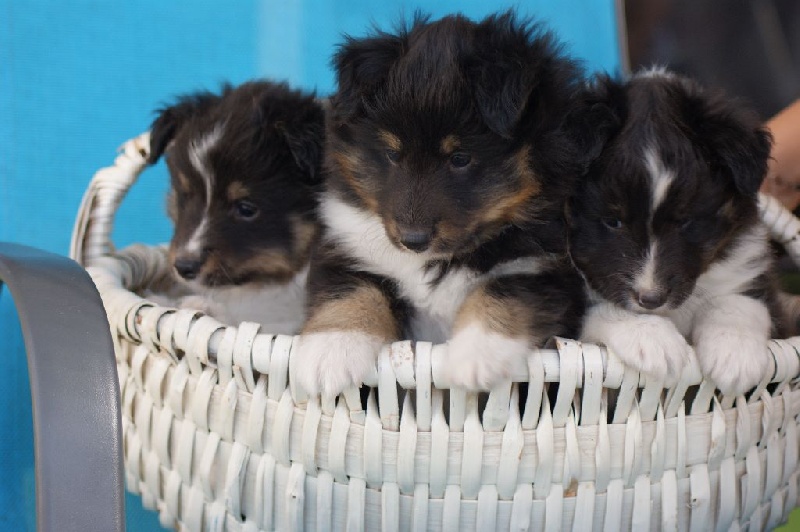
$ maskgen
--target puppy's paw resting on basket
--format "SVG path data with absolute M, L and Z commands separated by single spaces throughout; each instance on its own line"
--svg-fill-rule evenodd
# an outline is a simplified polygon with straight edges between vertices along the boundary
M 359 386 L 375 367 L 379 352 L 385 341 L 379 337 L 358 331 L 330 331 L 304 334 L 299 339 L 299 345 L 292 358 L 293 373 L 300 386 L 311 396 L 322 395 L 328 397 L 337 395 L 351 386 Z
M 763 380 L 770 368 L 770 354 L 767 345 L 768 338 L 754 333 L 748 330 L 740 330 L 727 327 L 714 327 L 704 330 L 697 338 L 695 348 L 702 371 L 723 393 L 737 395 L 742 394 L 753 388 Z
M 602 304 L 590 309 L 587 315 L 581 340 L 606 345 L 628 366 L 659 380 L 669 386 L 677 382 L 685 365 L 689 360 L 691 349 L 683 336 L 671 321 L 661 316 L 646 314 L 637 314 Z
M 512 374 L 527 371 L 526 356 L 530 350 L 529 341 L 524 338 L 512 338 L 500 333 L 489 330 L 479 322 L 473 322 L 457 331 L 448 343 L 446 370 L 450 386 L 472 390 L 489 390 L 501 382 L 510 378 Z

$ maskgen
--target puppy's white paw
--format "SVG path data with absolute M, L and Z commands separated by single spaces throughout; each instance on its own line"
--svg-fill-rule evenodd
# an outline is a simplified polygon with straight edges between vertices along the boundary
M 526 371 L 527 366 L 526 357 L 530 350 L 529 341 L 525 338 L 511 338 L 502 334 L 488 330 L 481 323 L 473 323 L 457 331 L 448 344 L 448 356 L 446 369 L 451 386 L 471 390 L 489 390 L 501 382 L 508 379 L 513 373 Z
M 695 349 L 703 374 L 710 378 L 723 393 L 739 395 L 751 389 L 761 382 L 771 368 L 770 361 L 771 356 L 767 346 L 768 338 L 753 331 L 721 326 L 706 327 L 697 335 Z
M 605 344 L 628 366 L 657 379 L 669 386 L 677 382 L 690 356 L 690 348 L 686 340 L 671 321 L 661 316 L 642 314 L 632 314 L 624 319 L 608 320 L 595 316 L 589 318 L 584 325 L 582 340 L 589 342 Z
M 299 345 L 292 358 L 291 364 L 299 385 L 311 396 L 321 395 L 334 396 L 352 386 L 361 384 L 366 376 L 375 368 L 378 355 L 384 342 L 380 337 L 356 331 L 331 331 L 300 335 Z
M 198 295 L 191 295 L 182 297 L 178 301 L 178 307 L 182 309 L 198 310 L 217 319 L 222 319 L 223 311 L 223 307 L 217 304 L 209 297 Z

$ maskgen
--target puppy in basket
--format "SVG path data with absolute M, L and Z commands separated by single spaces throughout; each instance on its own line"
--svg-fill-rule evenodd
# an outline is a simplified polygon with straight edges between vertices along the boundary
M 324 235 L 311 265 L 309 318 L 292 362 L 302 386 L 311 394 L 333 395 L 360 382 L 373 370 L 381 345 L 404 338 L 440 342 L 450 340 L 446 364 L 452 386 L 487 390 L 517 370 L 526 371 L 526 353 L 554 335 L 577 335 L 584 304 L 582 281 L 568 263 L 563 207 L 570 190 L 574 154 L 559 127 L 580 74 L 574 63 L 562 56 L 551 35 L 507 12 L 476 23 L 461 16 L 449 16 L 432 23 L 418 15 L 410 26 L 391 33 L 378 31 L 363 39 L 348 38 L 333 59 L 338 77 L 326 138 L 326 188 L 319 203 Z
M 266 332 L 295 334 L 304 320 L 305 290 L 310 252 L 319 229 L 315 210 L 324 132 L 324 111 L 313 95 L 290 89 L 288 85 L 258 80 L 235 87 L 224 86 L 220 94 L 201 92 L 180 97 L 174 104 L 161 110 L 151 128 L 150 163 L 155 163 L 164 153 L 171 179 L 167 210 L 175 225 L 168 253 L 182 295 L 176 303 L 183 308 L 196 308 L 232 325 L 246 320 L 262 323 Z
M 754 113 L 718 93 L 703 89 L 692 81 L 658 68 L 640 73 L 625 83 L 601 77 L 588 88 L 582 100 L 584 137 L 599 155 L 584 176 L 570 205 L 570 251 L 589 288 L 591 302 L 581 338 L 607 345 L 627 364 L 669 384 L 678 378 L 689 356 L 691 342 L 703 372 L 725 393 L 741 394 L 759 383 L 770 368 L 767 340 L 774 334 L 783 334 L 767 231 L 758 218 L 757 193 L 766 171 L 772 140 Z

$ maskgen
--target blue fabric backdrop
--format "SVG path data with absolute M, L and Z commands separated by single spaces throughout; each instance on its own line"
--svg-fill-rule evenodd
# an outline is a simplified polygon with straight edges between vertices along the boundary
M 436 17 L 456 10 L 474 18 L 515 6 L 522 15 L 535 15 L 547 22 L 590 69 L 619 70 L 614 0 L 534 0 L 512 4 L 493 0 L 427 1 L 312 0 L 215 2 L 202 0 L 117 2 L 92 0 L 27 0 L 0 0 L 0 240 L 24 243 L 66 254 L 76 209 L 93 171 L 112 162 L 118 144 L 146 129 L 153 117 L 152 111 L 176 93 L 215 87 L 225 80 L 237 83 L 259 75 L 286 79 L 292 83 L 325 94 L 332 89 L 333 77 L 328 60 L 342 33 L 364 34 L 372 21 L 384 27 L 420 8 Z M 0 300 L 0 365 L 2 372 L 0 403 L 0 531 L 34 530 L 31 412 L 24 353 L 12 302 L 7 295 Z M 126 200 L 120 212 L 115 233 L 116 243 L 123 245 L 136 241 L 157 243 L 169 238 L 169 226 L 163 210 L 166 172 L 161 165 L 145 175 Z M 152 530 L 158 525 L 153 513 L 142 511 L 137 499 L 128 497 L 129 530 Z

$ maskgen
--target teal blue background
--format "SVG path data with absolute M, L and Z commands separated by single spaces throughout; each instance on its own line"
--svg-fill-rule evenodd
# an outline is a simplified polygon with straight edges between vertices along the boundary
M 223 81 L 238 83 L 258 75 L 278 78 L 325 95 L 334 87 L 328 60 L 342 33 L 362 36 L 373 22 L 384 28 L 420 9 L 437 17 L 457 10 L 475 19 L 509 7 L 545 20 L 589 69 L 618 70 L 620 66 L 614 0 L 538 0 L 514 4 L 485 0 L 411 2 L 352 0 L 255 1 L 216 2 L 200 0 L 118 2 L 97 0 L 0 0 L 0 240 L 24 243 L 65 255 L 74 219 L 82 194 L 94 171 L 112 162 L 118 145 L 148 128 L 154 110 L 176 94 L 204 88 L 215 89 Z M 18 323 L 9 296 L 0 297 L 0 362 L 3 383 L 0 388 L 0 531 L 33 530 L 33 456 L 27 371 Z M 162 165 L 146 173 L 122 205 L 114 237 L 120 246 L 136 241 L 155 243 L 169 239 L 169 226 L 164 211 L 166 172 Z M 153 530 L 157 522 L 154 514 L 142 511 L 137 499 L 128 497 L 129 530 Z

